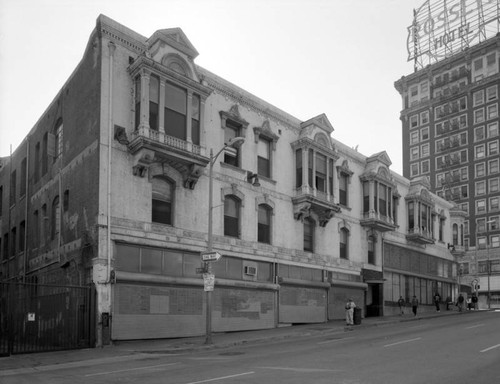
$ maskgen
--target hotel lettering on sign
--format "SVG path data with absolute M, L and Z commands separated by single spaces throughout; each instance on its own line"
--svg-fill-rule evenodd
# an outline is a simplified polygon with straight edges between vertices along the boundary
M 415 67 L 422 68 L 427 64 L 431 64 L 457 53 L 468 47 L 479 43 L 494 35 L 500 31 L 500 0 L 427 0 L 418 9 L 414 10 L 413 21 L 408 28 L 407 48 L 408 52 L 408 61 L 415 61 Z

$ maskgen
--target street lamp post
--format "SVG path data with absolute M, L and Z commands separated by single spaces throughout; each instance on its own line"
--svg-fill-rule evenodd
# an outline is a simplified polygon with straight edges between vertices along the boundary
M 494 221 L 496 220 L 490 220 L 486 222 L 486 232 L 487 262 L 487 286 L 488 294 L 487 298 L 488 302 L 488 309 L 491 309 L 491 296 L 490 283 L 491 267 L 489 255 L 489 247 L 490 249 L 489 242 L 489 225 L 496 222 Z
M 239 148 L 243 143 L 245 139 L 244 137 L 236 137 L 231 139 L 219 150 L 215 156 L 213 154 L 213 149 L 210 150 L 209 175 L 209 197 L 208 220 L 208 238 L 207 253 L 211 253 L 213 249 L 213 175 L 213 166 L 219 155 L 228 147 Z M 208 289 L 206 291 L 206 337 L 205 344 L 212 344 L 212 290 Z M 204 267 L 206 274 L 210 276 L 212 273 L 211 261 L 206 261 Z

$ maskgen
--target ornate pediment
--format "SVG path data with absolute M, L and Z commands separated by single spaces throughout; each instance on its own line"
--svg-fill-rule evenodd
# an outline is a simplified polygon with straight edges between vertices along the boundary
M 323 113 L 304 122 L 300 124 L 301 129 L 303 130 L 311 127 L 312 126 L 317 127 L 321 129 L 326 132 L 329 136 L 334 130 L 333 127 L 324 113 Z
M 268 140 L 272 143 L 272 149 L 275 150 L 276 146 L 276 142 L 278 141 L 279 137 L 279 136 L 273 133 L 270 127 L 270 124 L 268 120 L 265 120 L 261 127 L 254 127 L 253 129 L 254 131 L 255 143 L 259 143 L 259 138 L 262 137 Z
M 179 28 L 170 28 L 156 31 L 148 40 L 148 45 L 152 51 L 157 50 L 161 46 L 165 44 L 185 54 L 191 59 L 196 58 L 199 54 L 198 52 L 181 29 Z
M 367 158 L 366 163 L 367 161 L 367 164 L 373 163 L 375 162 L 384 164 L 387 167 L 391 167 L 389 166 L 393 164 L 392 163 L 386 151 L 382 151 Z

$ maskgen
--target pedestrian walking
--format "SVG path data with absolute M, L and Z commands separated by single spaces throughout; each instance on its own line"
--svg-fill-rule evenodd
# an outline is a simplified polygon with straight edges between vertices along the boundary
M 436 292 L 435 296 L 434 297 L 434 301 L 437 313 L 438 312 L 440 312 L 440 304 L 441 298 L 439 294 L 439 293 Z
M 411 301 L 412 309 L 414 316 L 417 316 L 417 309 L 419 304 L 418 300 L 415 295 L 414 295 Z
M 464 300 L 464 298 L 462 294 L 460 294 L 457 300 L 457 304 L 459 312 L 462 312 L 463 308 Z
M 467 303 L 467 310 L 469 310 L 469 312 L 472 308 L 472 301 L 470 297 L 468 297 L 466 301 Z
M 403 315 L 404 313 L 405 300 L 404 300 L 402 296 L 401 295 L 398 301 L 398 303 L 400 311 L 400 315 Z
M 345 306 L 346 314 L 346 325 L 354 325 L 353 319 L 354 309 L 356 306 L 352 298 L 351 299 L 350 297 Z
M 475 293 L 472 296 L 472 306 L 474 310 L 477 310 L 478 309 L 477 306 L 478 299 Z

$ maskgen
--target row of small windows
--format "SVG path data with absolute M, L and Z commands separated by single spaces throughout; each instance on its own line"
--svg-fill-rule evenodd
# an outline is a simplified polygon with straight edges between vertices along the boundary
M 483 141 L 481 140 L 497 137 L 499 136 L 499 125 L 498 121 L 494 121 L 496 122 L 488 123 L 486 127 L 482 126 L 474 128 L 474 142 Z
M 454 117 L 448 120 L 443 121 L 435 124 L 435 128 L 434 132 L 436 137 L 447 134 L 452 131 L 454 131 L 467 128 L 468 124 L 467 123 L 467 114 L 462 114 L 462 115 Z
M 38 181 L 40 177 L 46 174 L 48 170 L 48 159 L 52 158 L 54 162 L 62 155 L 62 143 L 63 127 L 61 118 L 55 128 L 55 134 L 45 133 L 43 137 L 43 154 L 40 153 L 40 141 L 35 146 L 35 157 L 33 161 L 34 167 L 34 182 Z M 18 170 L 14 169 L 10 175 L 10 187 L 9 202 L 10 206 L 16 205 L 17 197 L 21 198 L 25 196 L 26 192 L 27 174 L 27 158 L 23 157 L 19 168 L 20 176 L 18 180 Z M 3 193 L 3 185 L 0 188 L 1 194 L 0 198 L 0 216 L 2 211 Z
M 493 175 L 497 173 L 499 173 L 499 165 L 500 159 L 496 158 L 485 163 L 484 162 L 475 164 L 475 177 L 478 178 L 484 177 L 489 175 Z
M 467 104 L 466 97 L 462 97 L 462 98 L 434 107 L 434 114 L 436 121 L 447 116 L 452 113 L 458 113 L 467 109 Z M 486 89 L 480 90 L 473 93 L 473 108 L 498 99 L 498 89 L 496 85 Z M 486 106 L 486 115 L 484 107 L 474 111 L 474 123 L 484 121 L 485 117 L 488 119 L 492 119 L 498 115 L 498 104 L 494 104 Z M 411 129 L 427 125 L 429 122 L 429 111 L 423 111 L 421 112 L 410 116 L 409 120 Z
M 435 159 L 435 169 L 438 170 L 451 166 L 456 165 L 463 164 L 468 162 L 468 153 L 466 149 L 454 152 L 441 156 L 437 156 Z
M 484 90 L 484 89 L 477 91 L 473 93 L 473 107 L 475 107 L 494 100 L 498 99 L 498 89 L 496 85 L 489 87 Z
M 33 230 L 30 234 L 29 241 L 35 247 L 44 246 L 48 241 L 52 241 L 57 239 L 61 229 L 61 213 L 59 195 L 53 199 L 51 206 L 47 206 L 47 204 L 43 204 L 39 210 L 35 210 L 33 214 Z M 11 231 L 10 240 L 8 232 L 4 236 L 4 244 L 2 254 L 2 259 L 7 259 L 14 256 L 19 252 L 24 252 L 25 234 L 25 221 L 22 221 L 19 226 L 20 230 L 18 238 L 16 240 L 17 231 L 15 226 Z M 65 190 L 63 198 L 63 211 L 66 212 L 69 206 L 69 190 Z
M 424 160 L 424 161 L 413 163 L 410 166 L 410 173 L 411 177 L 417 176 L 420 175 L 424 175 L 430 173 L 430 160 Z
M 490 203 L 489 209 L 488 210 L 487 204 L 487 200 L 485 199 L 480 199 L 476 200 L 475 205 L 475 213 L 478 214 L 490 213 L 496 211 L 498 211 L 498 195 L 495 199 L 495 197 L 489 199 L 489 203 Z
M 474 148 L 474 153 L 475 159 L 481 159 L 487 156 L 494 156 L 498 155 L 499 151 L 499 142 L 500 141 L 496 140 L 495 141 L 491 141 L 485 144 L 477 145 Z
M 498 117 L 498 105 L 497 103 L 486 106 L 486 108 L 479 108 L 474 110 L 473 113 L 473 118 L 474 124 L 478 124 Z
M 475 197 L 484 195 L 497 193 L 500 191 L 499 182 L 499 178 L 495 177 L 487 180 L 479 181 L 475 182 L 475 186 L 474 195 Z M 443 187 L 443 190 L 436 192 L 440 197 L 444 197 L 454 199 L 465 199 L 469 198 L 469 185 L 462 185 L 461 186 Z M 438 189 L 441 185 L 437 185 Z M 475 212 L 478 212 L 477 208 Z
M 169 225 L 173 225 L 174 215 L 174 193 L 175 187 L 174 183 L 167 179 L 162 177 L 154 177 L 152 180 L 153 189 L 152 204 L 152 222 Z M 236 195 L 227 195 L 224 199 L 224 212 L 223 235 L 232 237 L 240 238 L 241 234 L 241 201 Z M 261 204 L 258 206 L 257 241 L 261 243 L 271 244 L 272 240 L 272 224 L 273 208 L 266 204 Z M 304 220 L 304 250 L 314 252 L 314 230 L 316 223 L 312 220 L 308 218 Z M 347 237 L 345 233 L 341 231 L 340 238 L 340 258 L 347 258 Z
M 481 195 L 485 195 L 487 192 L 486 187 L 488 183 L 489 189 L 488 191 L 491 195 L 491 193 L 495 193 L 499 192 L 499 179 L 500 178 L 496 177 L 495 178 L 491 178 L 488 180 L 484 180 L 475 182 L 475 196 Z
M 465 246 L 467 251 L 469 248 L 469 239 L 463 237 L 469 235 L 469 223 L 465 221 L 464 225 L 458 226 L 458 224 L 453 224 L 452 229 L 452 241 L 453 245 Z M 487 246 L 487 241 L 488 237 L 481 234 L 488 231 L 485 217 L 476 220 L 476 243 L 479 249 L 485 249 Z M 489 236 L 489 248 L 496 248 L 500 247 L 500 234 L 494 234 Z M 499 216 L 493 216 L 487 219 L 490 224 L 489 230 L 499 230 Z M 467 274 L 469 273 L 468 269 L 462 272 Z
M 458 147 L 467 145 L 467 133 L 463 132 L 463 133 L 450 136 L 442 139 L 436 140 L 435 145 L 435 152 L 437 153 Z M 410 160 L 412 161 L 429 156 L 430 154 L 430 143 L 426 143 L 419 146 L 410 147 Z M 476 147 L 478 148 L 476 158 L 484 157 L 484 150 L 487 146 L 488 150 L 489 156 L 497 154 L 498 148 L 498 139 L 497 141 L 493 141 Z M 498 137 L 498 121 L 488 125 L 487 134 L 488 138 Z M 474 141 L 477 142 L 485 139 L 485 126 L 474 129 Z M 419 137 L 419 132 L 415 131 L 410 136 L 410 144 L 418 143 Z M 428 137 L 426 132 L 420 138 Z
M 434 85 L 433 97 L 436 98 L 442 96 L 448 97 L 458 93 L 466 87 L 468 83 L 468 78 L 469 72 L 464 64 L 443 73 L 436 75 L 433 79 L 433 87 Z M 498 66 L 496 58 L 496 52 L 493 52 L 473 60 L 470 72 L 470 78 L 473 83 L 498 73 Z M 405 108 L 412 107 L 426 101 L 430 98 L 430 92 L 429 81 L 425 80 L 420 83 L 410 87 L 408 94 L 405 98 Z
M 136 273 L 142 273 L 180 277 L 195 277 L 200 276 L 196 271 L 199 266 L 199 253 L 170 249 L 164 249 L 149 247 L 142 247 L 126 244 L 116 243 L 116 268 L 121 271 Z M 212 265 L 213 273 L 221 279 L 250 280 L 264 282 L 276 282 L 276 277 L 300 280 L 322 282 L 324 278 L 322 270 L 278 263 L 274 264 L 262 261 L 253 261 L 227 256 Z

